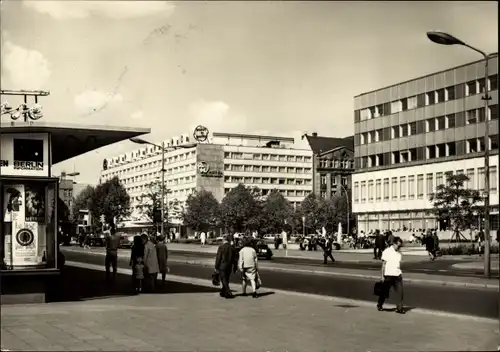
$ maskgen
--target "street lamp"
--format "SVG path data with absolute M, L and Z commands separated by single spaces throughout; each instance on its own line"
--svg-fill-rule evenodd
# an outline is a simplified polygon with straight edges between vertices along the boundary
M 498 54 L 488 54 L 474 47 L 447 33 L 440 31 L 427 31 L 427 36 L 432 42 L 443 45 L 461 45 L 469 48 L 481 54 L 484 58 L 485 63 L 484 84 L 484 96 L 480 99 L 484 100 L 485 114 L 484 151 L 484 166 L 485 172 L 484 176 L 485 180 L 484 201 L 484 229 L 485 235 L 484 258 L 484 274 L 488 279 L 490 276 L 491 265 L 490 252 L 490 224 L 489 220 L 490 208 L 490 185 L 489 162 L 489 130 L 490 124 L 489 119 L 488 104 L 492 97 L 488 95 L 488 59 Z
M 131 142 L 144 145 L 145 144 L 154 146 L 161 149 L 162 154 L 161 161 L 162 159 L 161 166 L 161 199 L 162 199 L 161 206 L 161 234 L 163 238 L 165 234 L 164 224 L 165 220 L 165 171 L 166 173 L 165 166 L 165 152 L 168 151 L 185 148 L 190 148 L 196 146 L 196 143 L 187 144 L 176 146 L 169 147 L 165 147 L 165 143 L 162 141 L 161 145 L 158 145 L 140 138 L 130 138 Z

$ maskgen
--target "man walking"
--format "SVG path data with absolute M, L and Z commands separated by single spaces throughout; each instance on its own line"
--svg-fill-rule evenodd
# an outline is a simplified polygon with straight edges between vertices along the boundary
M 117 270 L 117 265 L 118 255 L 117 253 L 120 242 L 120 236 L 116 233 L 115 224 L 111 223 L 108 230 L 105 231 L 106 251 L 105 261 L 106 277 L 106 281 L 110 283 L 110 269 L 112 266 L 113 272 L 112 281 L 114 282 L 116 280 Z
M 159 268 L 157 253 L 155 244 L 150 240 L 147 234 L 143 233 L 141 237 L 144 244 L 144 265 L 145 277 L 148 288 L 151 293 L 154 292 L 157 276 L 158 276 Z
M 219 274 L 222 286 L 220 296 L 227 299 L 234 298 L 229 286 L 229 282 L 231 271 L 236 272 L 237 268 L 236 257 L 234 249 L 229 240 L 229 236 L 225 235 L 223 238 L 223 243 L 219 246 L 216 257 L 215 266 L 215 271 Z
M 323 257 L 324 255 L 324 265 L 328 264 L 327 263 L 327 259 L 330 258 L 333 264 L 334 262 L 335 264 L 335 260 L 332 254 L 333 246 L 333 242 L 331 236 L 327 236 L 325 240 L 324 249 L 323 247 L 324 252 Z
M 392 245 L 383 251 L 381 259 L 382 261 L 381 279 L 383 282 L 383 288 L 378 300 L 377 307 L 379 311 L 383 311 L 383 305 L 389 294 L 391 288 L 393 288 L 396 294 L 397 307 L 396 312 L 400 314 L 405 314 L 403 307 L 403 283 L 402 272 L 400 267 L 402 256 L 400 249 L 403 243 L 400 237 L 394 237 Z
M 378 260 L 381 259 L 382 253 L 384 251 L 385 247 L 385 240 L 384 236 L 380 233 L 380 230 L 376 230 L 375 232 L 374 251 L 374 259 Z
M 206 234 L 203 230 L 200 235 L 201 246 L 202 248 L 205 247 L 206 243 Z

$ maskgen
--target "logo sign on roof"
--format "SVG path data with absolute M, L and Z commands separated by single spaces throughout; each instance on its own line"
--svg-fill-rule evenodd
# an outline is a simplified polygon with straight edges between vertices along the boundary
M 193 135 L 194 138 L 197 142 L 202 143 L 208 140 L 209 131 L 205 126 L 199 125 L 195 128 Z

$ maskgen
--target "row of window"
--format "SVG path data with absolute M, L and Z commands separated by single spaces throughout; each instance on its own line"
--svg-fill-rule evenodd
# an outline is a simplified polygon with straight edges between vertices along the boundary
M 149 162 L 129 167 L 119 171 L 126 172 L 135 172 L 154 167 L 161 166 L 161 158 L 158 160 Z M 190 159 L 195 157 L 196 153 L 195 151 L 191 151 L 169 157 L 165 157 L 165 164 L 178 162 Z M 136 161 L 139 159 L 127 161 L 126 156 L 111 158 L 109 164 L 107 168 L 118 167 L 124 164 L 122 163 Z M 142 159 L 148 158 L 160 154 L 159 152 L 155 153 L 156 154 L 147 155 L 144 153 L 140 156 L 138 155 L 137 157 L 142 157 Z
M 386 103 L 380 104 L 359 110 L 355 110 L 355 123 L 369 119 L 389 115 L 400 112 L 427 106 L 470 96 L 483 92 L 485 87 L 485 78 L 477 80 L 473 80 L 466 83 L 462 83 L 433 91 L 428 92 Z M 489 91 L 498 89 L 497 75 L 491 75 L 487 81 Z
M 364 181 L 354 183 L 354 203 L 377 202 L 393 200 L 403 200 L 424 199 L 424 195 L 428 197 L 434 193 L 438 185 L 445 184 L 447 175 L 453 175 L 453 171 L 443 172 L 403 176 Z M 476 169 L 472 168 L 465 171 L 469 179 L 465 187 L 471 189 L 476 189 L 480 191 L 484 191 L 484 168 L 478 168 L 476 177 Z M 497 189 L 497 167 L 493 165 L 490 169 L 490 192 L 496 193 Z M 457 170 L 456 174 L 463 174 L 465 170 Z
M 485 149 L 484 138 L 474 138 L 472 139 L 464 140 L 427 146 L 393 151 L 384 153 L 374 154 L 355 159 L 356 168 L 363 169 L 374 167 L 394 165 L 417 161 L 431 160 L 444 157 L 457 156 L 473 153 L 483 152 Z M 499 150 L 498 139 L 498 135 L 489 137 L 489 146 L 490 150 Z
M 248 165 L 228 164 L 224 164 L 224 171 L 250 172 L 254 172 L 275 173 L 296 173 L 301 174 L 303 173 L 308 174 L 312 173 L 312 168 L 293 167 L 277 166 L 255 165 Z
M 359 144 L 361 145 L 411 136 L 451 128 L 461 127 L 472 124 L 484 122 L 485 120 L 484 107 L 477 109 L 473 109 L 462 112 L 435 117 L 424 120 L 379 129 L 359 134 Z M 489 108 L 488 119 L 489 121 L 498 119 L 498 105 L 494 105 Z
M 350 169 L 354 168 L 354 161 L 350 160 L 334 160 L 320 159 L 319 162 L 319 167 L 322 168 L 327 168 L 346 169 Z
M 309 156 L 287 155 L 279 154 L 267 154 L 253 153 L 231 152 L 225 152 L 224 157 L 228 159 L 257 160 L 272 161 L 293 162 L 308 163 L 312 161 L 312 158 Z
M 340 184 L 343 186 L 347 186 L 348 182 L 348 177 L 343 175 L 341 175 L 340 178 Z M 327 175 L 321 174 L 320 177 L 320 184 L 322 185 L 326 185 L 327 183 Z M 335 177 L 335 175 L 331 175 L 331 185 L 333 186 L 337 186 L 339 177 Z
M 228 183 L 235 183 L 240 184 L 238 183 L 249 184 L 269 184 L 290 185 L 311 185 L 313 180 L 309 179 L 282 178 L 257 177 L 245 177 L 229 176 L 225 176 L 224 181 Z

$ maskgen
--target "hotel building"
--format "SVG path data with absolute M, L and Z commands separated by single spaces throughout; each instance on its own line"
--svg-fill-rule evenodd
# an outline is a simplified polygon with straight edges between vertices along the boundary
M 165 152 L 165 184 L 169 191 L 167 197 L 169 202 L 177 200 L 182 206 L 190 194 L 197 190 L 204 189 L 212 192 L 218 201 L 222 200 L 225 194 L 240 183 L 248 187 L 259 187 L 265 197 L 272 189 L 277 189 L 296 207 L 312 190 L 312 150 L 294 149 L 294 138 L 213 132 L 209 139 L 209 143 L 200 143 L 193 145 L 188 134 L 165 141 L 166 148 L 179 148 Z M 144 221 L 137 207 L 141 200 L 141 195 L 148 191 L 148 184 L 161 178 L 161 148 L 147 146 L 126 154 L 107 159 L 103 162 L 102 181 L 118 176 L 131 196 L 131 204 L 133 208 L 132 221 Z M 180 223 L 180 218 L 170 218 L 171 223 Z
M 498 57 L 490 59 L 488 80 L 484 79 L 484 60 L 471 63 L 359 95 L 354 98 L 355 148 L 355 165 L 356 171 L 353 175 L 353 210 L 357 217 L 359 230 L 384 229 L 404 229 L 446 228 L 446 222 L 438 223 L 433 215 L 427 214 L 432 205 L 429 197 L 435 190 L 437 185 L 443 184 L 449 174 L 465 173 L 470 179 L 467 187 L 484 191 L 484 140 L 485 122 L 489 122 L 490 171 L 491 230 L 498 230 Z M 491 98 L 488 111 L 484 110 L 483 89 L 487 83 Z

